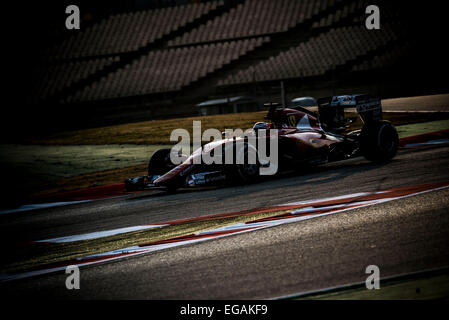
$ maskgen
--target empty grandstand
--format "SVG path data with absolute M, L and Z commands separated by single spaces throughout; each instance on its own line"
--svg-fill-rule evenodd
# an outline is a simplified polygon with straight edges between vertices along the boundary
M 279 96 L 279 82 L 284 81 L 289 96 L 329 94 L 352 86 L 385 96 L 393 96 L 399 86 L 404 93 L 410 79 L 404 72 L 424 52 L 421 45 L 426 33 L 411 33 L 413 19 L 401 11 L 401 4 L 384 1 L 376 2 L 381 11 L 381 29 L 369 31 L 365 26 L 367 0 L 234 0 L 134 1 L 134 5 L 118 6 L 100 15 L 89 16 L 80 30 L 61 32 L 42 49 L 31 77 L 35 83 L 33 93 L 27 96 L 27 103 L 39 107 L 35 110 L 66 110 L 80 119 L 84 116 L 100 119 L 97 124 L 151 119 L 161 117 L 198 114 L 195 105 L 202 101 L 239 96 L 255 96 L 262 104 Z M 426 59 L 425 66 L 414 66 L 417 73 L 441 62 Z M 435 57 L 445 56 L 441 53 Z

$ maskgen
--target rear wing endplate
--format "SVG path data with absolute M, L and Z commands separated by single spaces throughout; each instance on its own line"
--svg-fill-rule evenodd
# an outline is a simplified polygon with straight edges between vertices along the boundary
M 334 96 L 321 98 L 317 100 L 317 102 L 319 109 L 331 108 L 335 107 L 352 108 L 356 108 L 357 112 L 360 116 L 364 122 L 382 120 L 382 110 L 381 99 L 367 94 L 362 94 L 358 95 L 354 95 Z

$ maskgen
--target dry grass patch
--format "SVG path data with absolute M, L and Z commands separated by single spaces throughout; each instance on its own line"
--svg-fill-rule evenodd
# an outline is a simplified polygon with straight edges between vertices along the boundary
M 97 128 L 65 132 L 39 138 L 31 138 L 25 139 L 24 143 L 48 145 L 93 145 L 116 144 L 170 144 L 170 134 L 174 129 L 181 128 L 188 130 L 192 135 L 192 129 L 193 121 L 201 121 L 202 131 L 211 128 L 215 128 L 222 131 L 226 129 L 233 129 L 240 128 L 244 130 L 251 128 L 258 121 L 263 121 L 266 112 L 254 112 L 250 113 L 227 114 L 208 116 L 149 121 Z

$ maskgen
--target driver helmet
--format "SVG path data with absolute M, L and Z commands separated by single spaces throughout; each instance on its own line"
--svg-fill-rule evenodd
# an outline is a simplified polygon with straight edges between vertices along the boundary
M 253 131 L 257 131 L 258 130 L 263 129 L 267 130 L 270 129 L 270 124 L 266 122 L 258 122 L 256 123 L 255 123 L 253 127 Z

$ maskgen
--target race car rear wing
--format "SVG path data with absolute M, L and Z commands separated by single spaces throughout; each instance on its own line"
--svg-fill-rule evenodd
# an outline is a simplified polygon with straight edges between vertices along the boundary
M 357 95 L 347 95 L 326 97 L 318 99 L 317 101 L 319 112 L 320 113 L 326 112 L 326 110 L 333 109 L 338 107 L 343 108 L 356 108 L 357 112 L 360 116 L 363 122 L 368 122 L 373 121 L 382 120 L 382 110 L 381 99 L 367 94 L 361 94 Z

